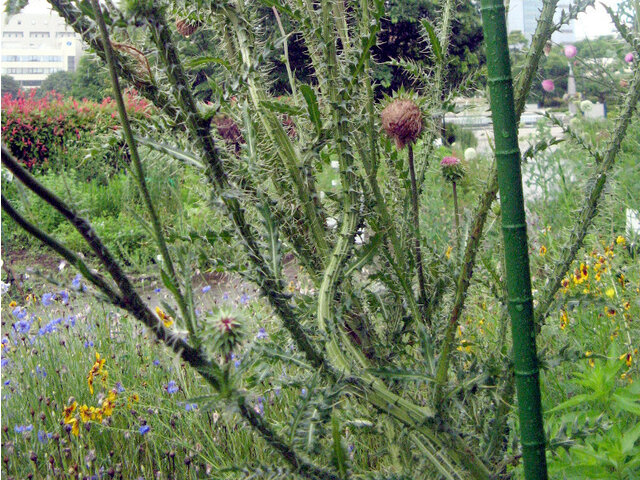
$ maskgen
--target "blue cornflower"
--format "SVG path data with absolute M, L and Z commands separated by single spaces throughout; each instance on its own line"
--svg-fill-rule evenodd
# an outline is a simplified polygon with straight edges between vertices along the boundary
M 160 365 L 160 361 L 158 359 L 154 359 L 152 363 L 153 363 L 154 366 L 158 366 Z
M 51 293 L 44 293 L 42 296 L 41 301 L 44 306 L 48 306 L 52 305 L 54 300 L 55 300 L 55 294 Z
M 177 392 L 179 389 L 175 381 L 172 380 L 167 384 L 165 388 L 166 390 L 169 394 L 173 394 Z
M 58 320 L 53 320 L 49 322 L 43 327 L 39 329 L 38 335 L 41 336 L 46 335 L 44 334 L 52 333 L 56 331 L 56 326 L 59 322 L 60 319 L 56 319 Z
M 275 394 L 278 398 L 281 394 L 281 389 L 280 387 L 276 387 L 274 391 Z
M 256 336 L 257 339 L 264 339 L 268 337 L 268 335 L 265 329 L 264 328 L 260 328 Z
M 10 362 L 10 360 L 6 358 L 2 357 L 0 361 L 0 366 L 3 367 L 7 366 Z
M 22 320 L 26 317 L 27 313 L 25 308 L 20 306 L 16 306 L 12 311 L 12 313 L 17 319 Z
M 32 322 L 23 319 L 19 321 L 14 324 L 14 329 L 18 332 L 24 334 L 28 333 L 31 327 L 32 323 Z
M 29 432 L 33 429 L 33 425 L 32 426 L 31 424 L 22 426 L 16 425 L 14 428 L 14 429 L 16 433 L 20 433 Z
M 90 348 L 94 346 L 94 342 L 90 340 L 88 340 L 84 342 L 84 348 Z
M 143 425 L 139 428 L 139 432 L 142 436 L 143 435 L 147 434 L 150 430 L 150 426 L 146 424 L 144 425 Z
M 260 415 L 264 415 L 264 410 L 263 397 L 258 397 L 257 401 L 258 403 L 254 406 L 254 410 Z
M 307 389 L 303 387 L 301 391 L 301 395 L 302 397 L 306 397 L 307 393 Z
M 188 411 L 194 411 L 198 409 L 198 407 L 197 403 L 186 403 L 185 406 L 185 410 Z
M 63 291 L 58 292 L 58 295 L 62 304 L 65 305 L 67 305 L 69 301 L 69 296 L 66 290 L 61 290 Z
M 247 304 L 249 300 L 249 296 L 247 294 L 243 294 L 240 299 L 240 303 L 243 305 Z
M 52 437 L 52 433 L 46 433 L 45 431 L 41 430 L 39 430 L 37 435 L 40 442 L 41 443 L 47 443 L 49 439 L 53 438 Z
M 159 293 L 163 290 L 161 288 L 157 288 L 155 289 L 154 290 L 155 293 Z
M 348 447 L 348 453 L 351 454 L 352 454 L 355 448 L 353 444 L 350 444 Z
M 118 393 L 122 393 L 126 390 L 125 389 L 120 381 L 115 384 L 115 387 Z
M 81 274 L 77 274 L 72 281 L 72 287 L 74 290 L 81 291 L 85 292 L 87 288 L 85 284 L 81 282 L 82 276 Z
M 225 300 L 225 301 L 229 299 L 229 295 L 226 291 L 223 295 L 223 300 Z
M 68 326 L 73 327 L 75 326 L 76 322 L 76 317 L 74 316 L 70 316 L 65 319 L 65 322 Z
M 43 377 L 41 378 L 46 378 L 47 374 L 46 370 L 38 365 L 36 368 L 36 375 Z
M 202 293 L 205 293 L 211 290 L 211 286 L 207 285 L 202 288 Z

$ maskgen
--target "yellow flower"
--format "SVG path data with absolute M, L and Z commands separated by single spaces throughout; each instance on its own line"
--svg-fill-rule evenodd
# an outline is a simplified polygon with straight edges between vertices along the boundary
M 612 298 L 615 296 L 615 292 L 614 288 L 608 288 L 605 293 L 607 297 Z
M 76 410 L 77 406 L 77 402 L 75 400 L 72 404 L 64 408 L 63 412 L 64 418 L 66 423 L 70 423 L 66 420 L 68 420 L 72 417 L 72 413 Z
M 162 310 L 158 307 L 156 307 L 155 311 L 158 316 L 162 321 L 165 327 L 165 328 L 169 328 L 173 325 L 174 321 L 173 321 L 172 317 L 167 314 Z
M 627 367 L 631 367 L 633 360 L 631 353 L 624 353 L 626 354 L 622 354 L 619 358 L 620 360 L 624 360 Z
M 547 252 L 547 250 L 546 246 L 542 245 L 539 250 L 540 254 L 544 256 Z
M 590 367 L 593 368 L 595 367 L 595 363 L 593 359 L 589 359 L 589 363 L 588 361 Z
M 562 310 L 561 320 L 560 327 L 563 331 L 565 329 L 568 323 L 568 318 L 567 314 L 565 310 Z
M 17 305 L 18 304 L 14 301 L 12 301 L 9 303 L 9 307 L 11 308 L 15 308 Z
M 90 409 L 91 408 L 86 405 L 81 405 L 78 410 L 82 421 L 84 423 L 85 423 L 91 420 L 91 416 Z
M 295 286 L 293 281 L 291 281 L 288 286 L 287 289 L 288 292 L 290 293 L 294 293 L 295 291 Z
M 587 358 L 592 356 L 593 354 L 593 352 L 591 351 L 586 351 L 585 353 L 585 357 L 587 357 Z
M 626 241 L 624 237 L 620 235 L 616 239 L 616 243 L 619 245 L 625 246 L 626 245 Z
M 449 246 L 446 251 L 445 255 L 447 259 L 449 259 L 452 252 L 453 247 L 451 246 Z
M 103 384 L 105 385 L 108 372 L 103 368 L 106 360 L 100 357 L 100 355 L 97 351 L 95 354 L 96 360 L 94 364 L 88 374 L 87 380 L 90 392 L 92 395 L 94 392 L 93 387 L 94 377 L 101 376 Z
M 74 417 L 69 420 L 64 422 L 72 426 L 71 432 L 74 436 L 78 436 L 79 434 L 79 423 L 77 418 Z

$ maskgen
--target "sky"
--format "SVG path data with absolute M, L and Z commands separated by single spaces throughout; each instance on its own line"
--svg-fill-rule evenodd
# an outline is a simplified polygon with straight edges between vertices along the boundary
M 580 40 L 586 37 L 590 38 L 594 38 L 598 36 L 611 34 L 615 31 L 613 26 L 601 3 L 606 4 L 614 8 L 622 0 L 596 0 L 596 8 L 588 8 L 586 12 L 578 16 L 575 28 L 577 40 Z M 48 3 L 44 0 L 30 0 L 29 4 L 26 8 L 29 12 L 48 11 Z
M 615 28 L 611 22 L 609 17 L 602 5 L 603 3 L 615 9 L 621 0 L 597 0 L 595 8 L 589 8 L 583 13 L 578 16 L 575 26 L 577 40 L 588 38 L 592 39 L 598 36 L 613 34 L 615 32 Z

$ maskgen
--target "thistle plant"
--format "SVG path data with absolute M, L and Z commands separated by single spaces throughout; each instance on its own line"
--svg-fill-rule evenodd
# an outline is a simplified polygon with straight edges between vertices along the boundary
M 421 101 L 395 100 L 379 119 L 371 59 L 386 2 L 375 0 L 348 3 L 331 1 L 125 2 L 121 9 L 110 3 L 49 0 L 52 6 L 109 67 L 122 128 L 113 133 L 126 140 L 128 164 L 148 213 L 143 221 L 161 256 L 156 271 L 173 298 L 155 315 L 123 268 L 86 219 L 66 200 L 48 190 L 2 145 L 2 166 L 74 227 L 94 254 L 85 258 L 31 222 L 16 200 L 2 196 L 2 210 L 19 225 L 77 268 L 96 293 L 130 314 L 203 378 L 219 403 L 244 422 L 274 452 L 273 463 L 307 479 L 339 479 L 376 475 L 381 472 L 352 471 L 341 438 L 356 414 L 376 427 L 362 435 L 379 450 L 407 452 L 380 459 L 381 470 L 397 476 L 490 479 L 506 474 L 507 463 L 519 463 L 520 448 L 508 427 L 516 389 L 521 401 L 528 387 L 535 404 L 538 365 L 531 349 L 522 349 L 519 340 L 536 341 L 531 315 L 542 325 L 596 215 L 601 197 L 640 96 L 640 72 L 636 68 L 608 145 L 601 149 L 590 147 L 584 154 L 598 156 L 590 186 L 572 231 L 550 275 L 537 286 L 536 312 L 532 307 L 521 191 L 505 180 L 504 162 L 516 171 L 520 164 L 516 130 L 543 51 L 552 34 L 594 2 L 580 0 L 554 20 L 558 0 L 546 0 L 522 72 L 503 96 L 494 86 L 508 84 L 495 70 L 506 66 L 489 63 L 492 102 L 502 96 L 502 106 L 492 103 L 498 160 L 491 168 L 470 220 L 463 227 L 456 208 L 456 231 L 469 230 L 466 238 L 459 237 L 460 255 L 448 263 L 437 246 L 437 225 L 421 240 L 419 214 L 431 213 L 426 180 L 440 175 L 432 142 L 440 135 L 438 119 L 457 92 L 446 90 L 444 81 L 456 1 L 442 0 L 439 19 L 424 22 L 421 39 L 434 65 L 430 70 L 398 58 L 393 63 L 414 75 Z M 268 314 L 277 321 L 285 341 L 272 350 L 250 352 L 265 373 L 260 380 L 232 371 L 229 359 L 247 345 L 248 318 L 221 310 L 204 317 L 196 314 L 189 252 L 195 249 L 192 235 L 172 235 L 148 195 L 141 146 L 156 151 L 162 158 L 200 176 L 210 192 L 209 208 L 225 217 L 239 257 L 223 265 L 260 289 Z M 512 318 L 525 311 L 527 318 L 513 321 L 513 342 L 507 337 L 506 314 L 497 315 L 496 349 L 468 367 L 457 345 L 470 288 L 480 255 L 501 305 L 508 305 Z M 312 386 L 281 422 L 255 411 L 249 400 L 267 382 L 279 382 L 274 370 L 294 371 L 298 382 Z M 543 472 L 544 447 L 540 435 L 540 411 L 520 409 L 526 475 L 531 475 L 531 458 Z M 122 83 L 132 85 L 156 107 L 156 115 L 144 129 L 133 129 L 121 100 Z M 508 278 L 505 286 L 492 259 L 481 255 L 490 220 L 501 216 L 505 232 L 504 248 Z M 308 53 L 315 78 L 305 84 L 289 63 L 287 26 L 298 34 Z M 283 53 L 291 95 L 284 101 L 270 93 L 268 72 L 274 56 Z M 282 272 L 285 256 L 293 257 L 311 287 L 306 294 L 292 294 Z M 184 43 L 205 32 L 220 56 L 185 60 Z M 483 1 L 486 32 L 502 32 L 501 1 Z M 330 162 L 337 162 L 337 188 L 331 194 L 321 195 L 321 178 Z M 274 15 L 280 37 L 266 35 L 258 12 Z M 216 75 L 195 86 L 203 65 L 215 68 Z M 502 60 L 509 53 L 505 42 L 490 45 Z M 269 470 L 242 458 L 242 470 Z M 405 145 L 408 151 L 408 170 L 398 158 Z M 502 212 L 491 209 L 500 189 Z M 460 171 L 452 169 L 448 177 L 455 187 Z M 368 234 L 362 245 L 354 241 L 362 229 Z M 507 356 L 512 347 L 517 354 L 513 364 Z M 329 217 L 337 220 L 335 229 L 327 227 Z M 506 146 L 496 140 L 503 137 L 513 142 Z

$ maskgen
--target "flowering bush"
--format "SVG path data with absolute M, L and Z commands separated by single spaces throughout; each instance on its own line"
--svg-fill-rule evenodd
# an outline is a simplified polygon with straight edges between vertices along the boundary
M 43 98 L 35 98 L 35 89 L 29 93 L 21 92 L 15 99 L 9 93 L 2 98 L 2 133 L 3 141 L 11 151 L 29 169 L 46 167 L 58 151 L 65 152 L 87 133 L 93 137 L 117 129 L 117 116 L 115 103 L 109 96 L 99 104 L 85 99 L 79 102 L 72 98 L 65 98 L 55 92 L 50 92 Z M 148 117 L 148 102 L 138 97 L 136 91 L 129 91 L 125 97 L 126 107 L 133 119 L 138 119 Z

